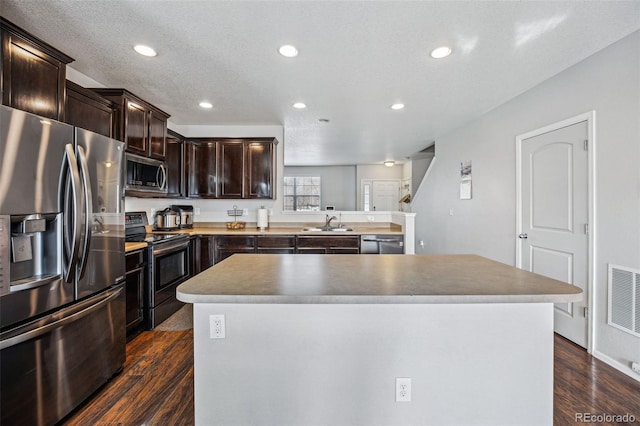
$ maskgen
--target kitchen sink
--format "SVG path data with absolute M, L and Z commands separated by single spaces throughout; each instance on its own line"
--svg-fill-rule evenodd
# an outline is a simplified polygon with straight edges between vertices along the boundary
M 301 229 L 304 232 L 342 232 L 353 231 L 353 229 L 351 228 L 329 227 L 330 228 L 324 227 L 306 227 Z

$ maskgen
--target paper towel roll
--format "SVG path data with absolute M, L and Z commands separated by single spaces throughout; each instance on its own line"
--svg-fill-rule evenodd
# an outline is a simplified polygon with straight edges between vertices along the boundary
M 260 208 L 259 210 L 258 208 L 257 221 L 257 227 L 263 230 L 267 228 L 268 228 L 268 210 L 265 208 Z

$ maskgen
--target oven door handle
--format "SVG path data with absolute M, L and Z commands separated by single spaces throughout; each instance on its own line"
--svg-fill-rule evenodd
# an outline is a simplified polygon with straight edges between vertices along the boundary
M 190 243 L 189 239 L 187 237 L 186 241 L 182 242 L 168 243 L 164 243 L 153 246 L 153 256 L 159 256 L 165 254 L 169 252 L 174 251 L 188 247 Z

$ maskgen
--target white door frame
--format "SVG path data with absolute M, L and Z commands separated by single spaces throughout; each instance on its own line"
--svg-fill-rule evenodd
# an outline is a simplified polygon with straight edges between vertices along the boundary
M 596 141 L 595 122 L 596 114 L 594 110 L 557 122 L 529 132 L 516 136 L 516 236 L 522 233 L 522 195 L 521 191 L 522 173 L 520 162 L 523 141 L 527 139 L 547 133 L 585 121 L 587 122 L 588 136 L 588 180 L 587 184 L 588 210 L 588 224 L 589 228 L 588 235 L 588 280 L 587 287 L 589 295 L 586 301 L 588 330 L 587 335 L 587 352 L 592 354 L 595 339 L 594 314 L 595 299 L 594 280 L 596 276 L 596 264 L 595 260 L 596 254 L 595 246 L 596 238 L 596 189 L 595 185 L 596 173 Z M 522 264 L 522 239 L 516 238 L 516 267 L 521 268 Z

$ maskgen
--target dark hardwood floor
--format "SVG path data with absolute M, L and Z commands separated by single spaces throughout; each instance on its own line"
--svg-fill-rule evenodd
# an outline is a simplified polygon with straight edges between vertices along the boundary
M 160 331 L 142 332 L 127 344 L 127 357 L 124 370 L 67 419 L 63 425 L 123 426 L 190 425 L 194 423 L 193 382 L 193 330 L 181 331 Z M 554 392 L 554 425 L 576 425 L 576 413 L 587 413 L 592 416 L 605 414 L 614 415 L 631 414 L 640 423 L 640 383 L 587 354 L 585 350 L 563 338 L 555 335 Z M 613 422 L 595 422 L 590 424 L 626 424 Z

